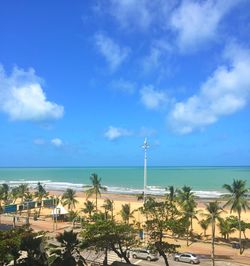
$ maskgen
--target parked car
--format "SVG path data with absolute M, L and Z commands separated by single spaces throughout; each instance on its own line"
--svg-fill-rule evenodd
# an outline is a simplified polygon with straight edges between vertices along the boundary
M 200 261 L 197 255 L 190 253 L 176 253 L 174 256 L 174 260 L 176 261 L 185 262 L 193 264 L 199 264 L 200 262 Z
M 130 250 L 130 256 L 131 256 L 135 259 L 139 258 L 140 259 L 144 259 L 149 261 L 158 260 L 159 258 L 159 256 L 157 252 L 154 252 L 149 250 L 145 248 L 137 248 Z
M 239 242 L 231 242 L 231 244 L 232 248 L 236 249 L 240 249 L 240 245 Z

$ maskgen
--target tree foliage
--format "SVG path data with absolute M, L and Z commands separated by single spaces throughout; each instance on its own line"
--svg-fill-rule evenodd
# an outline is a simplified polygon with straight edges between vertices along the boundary
M 242 246 L 241 235 L 242 230 L 241 229 L 241 215 L 242 211 L 245 211 L 250 208 L 248 201 L 247 194 L 250 190 L 246 188 L 246 181 L 240 180 L 233 180 L 233 181 L 232 185 L 224 184 L 223 188 L 227 190 L 228 194 L 223 197 L 227 200 L 227 201 L 224 207 L 229 206 L 230 206 L 230 212 L 236 212 L 238 216 L 238 223 L 239 237 L 240 253 L 242 254 L 244 250 Z
M 96 212 L 98 209 L 98 203 L 97 205 L 98 199 L 98 194 L 99 196 L 101 195 L 101 191 L 106 191 L 107 189 L 107 188 L 101 185 L 101 178 L 99 178 L 97 174 L 93 173 L 90 177 L 90 178 L 92 185 L 85 186 L 82 188 L 88 189 L 84 192 L 86 192 L 87 198 L 87 200 L 90 196 L 95 195 L 96 207 Z
M 68 210 L 72 210 L 74 207 L 75 209 L 75 207 L 78 202 L 76 199 L 76 191 L 75 191 L 72 189 L 69 188 L 63 193 L 62 200 L 64 206 L 67 205 Z
M 60 233 L 56 236 L 56 240 L 60 243 L 60 247 L 51 250 L 50 263 L 51 266 L 79 266 L 86 265 L 86 262 L 84 258 L 80 253 L 80 242 L 78 238 L 77 237 L 78 233 L 74 233 L 71 229 L 71 231 L 65 231 L 62 233 Z
M 180 228 L 180 224 L 175 223 L 177 217 L 178 211 L 173 212 L 173 207 L 171 203 L 167 199 L 164 203 L 163 201 L 160 202 L 151 197 L 147 197 L 144 203 L 143 209 L 141 207 L 141 212 L 145 215 L 146 219 L 145 227 L 146 235 L 144 232 L 144 238 L 147 237 L 149 238 L 147 240 L 149 244 L 149 247 L 158 251 L 165 261 L 165 265 L 169 266 L 168 262 L 167 253 L 174 253 L 179 245 L 170 244 L 166 241 L 165 234 L 168 232 L 174 232 L 173 228 Z M 185 231 L 183 227 L 178 233 Z
M 119 258 L 123 258 L 127 263 L 130 263 L 127 252 L 128 248 L 133 246 L 137 244 L 139 240 L 136 240 L 136 236 L 137 232 L 131 225 L 127 224 L 121 224 L 116 222 L 112 220 L 99 220 L 92 224 L 86 224 L 82 232 L 83 241 L 82 246 L 86 248 L 93 248 L 97 251 L 104 251 L 111 250 L 116 253 Z M 103 263 L 107 263 L 107 258 L 105 258 Z

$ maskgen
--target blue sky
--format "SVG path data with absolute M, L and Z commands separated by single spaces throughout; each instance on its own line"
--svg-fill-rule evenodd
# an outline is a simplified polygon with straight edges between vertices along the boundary
M 0 3 L 0 149 L 0 166 L 98 166 L 141 165 L 143 161 L 143 151 L 141 147 L 146 136 L 150 144 L 149 165 L 249 165 L 250 157 L 250 105 L 250 0 L 208 0 L 200 1 L 154 0 L 95 0 L 56 1 L 7 0 Z

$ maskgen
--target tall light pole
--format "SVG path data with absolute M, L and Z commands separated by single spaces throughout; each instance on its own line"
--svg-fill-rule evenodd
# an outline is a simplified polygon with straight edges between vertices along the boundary
M 149 147 L 148 143 L 147 142 L 147 138 L 145 138 L 144 143 L 142 147 L 144 150 L 144 198 L 145 200 L 147 189 L 147 150 Z

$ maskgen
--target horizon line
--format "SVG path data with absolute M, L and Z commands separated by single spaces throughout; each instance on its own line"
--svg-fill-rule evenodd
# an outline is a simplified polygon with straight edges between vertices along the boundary
M 55 166 L 0 166 L 0 170 L 2 168 L 127 168 L 132 167 L 130 168 L 137 167 L 143 167 L 143 165 L 120 165 L 116 166 L 112 165 L 98 165 L 78 166 L 80 165 L 72 166 L 59 166 L 53 165 Z M 148 165 L 148 168 L 155 167 L 250 167 L 250 165 Z

